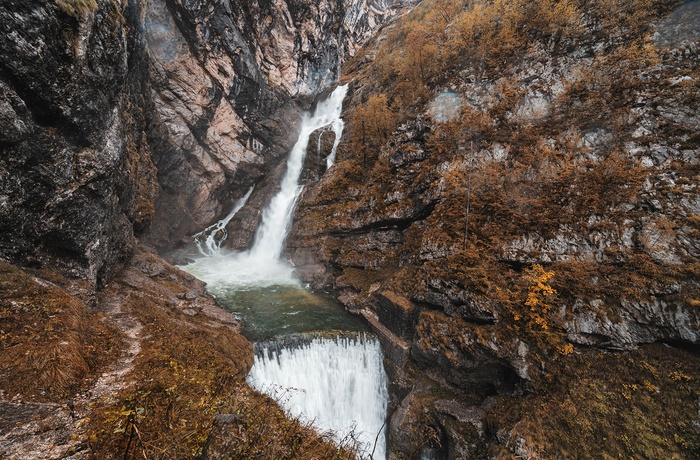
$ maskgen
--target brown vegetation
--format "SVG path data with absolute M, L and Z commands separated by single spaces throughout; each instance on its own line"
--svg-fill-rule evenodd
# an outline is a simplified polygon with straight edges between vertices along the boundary
M 96 0 L 57 0 L 57 5 L 64 11 L 69 15 L 78 17 L 86 13 L 97 10 L 98 6 Z
M 52 428 L 66 430 L 63 436 L 79 450 L 88 448 L 92 458 L 146 459 L 199 458 L 211 432 L 215 414 L 233 414 L 240 423 L 226 454 L 232 458 L 249 459 L 355 459 L 353 442 L 347 438 L 339 447 L 328 433 L 320 435 L 308 424 L 287 418 L 276 401 L 253 390 L 244 381 L 253 359 L 251 344 L 227 324 L 211 316 L 213 300 L 206 297 L 186 298 L 186 294 L 202 290 L 203 285 L 188 275 L 166 264 L 155 255 L 141 253 L 100 295 L 97 309 L 88 307 L 78 294 L 90 297 L 87 283 L 67 279 L 49 270 L 28 271 L 0 262 L 0 400 L 58 403 L 56 407 L 69 408 L 74 422 L 71 426 Z M 113 322 L 143 326 L 138 332 L 116 329 Z
M 689 432 L 690 402 L 698 389 L 676 389 L 669 373 L 685 371 L 662 367 L 664 347 L 629 355 L 586 354 L 568 342 L 564 327 L 575 315 L 587 315 L 614 326 L 631 318 L 624 304 L 653 305 L 659 300 L 671 308 L 697 309 L 699 295 L 697 250 L 677 250 L 680 230 L 686 238 L 700 234 L 697 216 L 678 211 L 679 200 L 697 200 L 698 163 L 672 156 L 659 165 L 642 156 L 660 145 L 697 151 L 697 134 L 672 116 L 663 116 L 660 106 L 683 107 L 691 114 L 700 108 L 698 63 L 656 46 L 651 37 L 652 25 L 681 2 L 675 0 L 525 1 L 459 1 L 425 0 L 396 22 L 376 49 L 350 63 L 347 70 L 356 81 L 349 112 L 348 135 L 341 145 L 338 163 L 313 193 L 307 194 L 295 225 L 301 235 L 320 242 L 320 254 L 342 273 L 338 286 L 371 305 L 372 292 L 399 292 L 421 310 L 414 343 L 446 375 L 453 375 L 470 355 L 501 346 L 495 353 L 504 360 L 514 357 L 511 345 L 520 339 L 527 344 L 532 396 L 513 417 L 513 425 L 530 409 L 537 414 L 521 424 L 523 437 L 533 430 L 533 456 L 579 458 L 656 458 L 667 448 L 672 458 L 693 458 L 698 449 L 697 436 Z M 461 95 L 463 105 L 457 118 L 440 123 L 427 119 L 429 101 L 444 89 Z M 610 409 L 580 410 L 573 421 L 564 422 L 554 401 L 566 394 L 566 384 L 576 389 L 574 406 L 583 408 L 598 390 Z M 378 256 L 376 249 L 358 249 L 354 242 L 379 240 L 393 224 L 402 231 Z M 639 394 L 631 401 L 605 385 L 624 385 L 665 390 Z M 572 433 L 581 428 L 592 437 L 585 443 L 602 447 L 577 453 Z M 614 431 L 619 421 L 625 427 L 608 449 L 591 432 Z M 378 114 L 389 122 L 368 136 L 367 121 Z M 526 111 L 538 91 L 546 95 L 542 111 Z M 680 408 L 661 422 L 654 419 L 665 403 Z M 621 373 L 630 364 L 628 380 L 619 383 L 602 368 Z M 669 349 L 670 365 L 684 366 L 681 352 Z M 648 376 L 641 359 L 664 370 Z M 635 131 L 645 121 L 653 132 Z M 555 413 L 552 424 L 536 424 Z
M 77 392 L 86 389 L 106 367 L 116 359 L 121 341 L 115 328 L 104 322 L 102 314 L 92 311 L 75 295 L 54 283 L 64 281 L 59 275 L 52 274 L 53 283 L 40 276 L 33 276 L 13 266 L 0 262 L 0 389 L 4 395 L 11 397 L 19 396 L 25 401 L 66 401 Z
M 624 355 L 597 353 L 575 355 L 553 363 L 546 373 L 546 382 L 524 398 L 503 398 L 489 412 L 487 418 L 491 431 L 508 430 L 511 440 L 522 438 L 523 449 L 533 458 L 553 458 L 560 456 L 569 459 L 663 458 L 670 459 L 696 458 L 700 453 L 700 435 L 691 421 L 697 419 L 697 399 L 700 394 L 700 360 L 696 354 L 659 345 L 651 345 Z M 492 458 L 512 458 L 508 448 L 494 448 L 491 453 Z

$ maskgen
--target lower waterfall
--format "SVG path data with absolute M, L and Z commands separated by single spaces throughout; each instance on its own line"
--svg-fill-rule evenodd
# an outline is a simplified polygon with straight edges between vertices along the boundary
M 310 421 L 320 429 L 334 431 L 337 442 L 351 436 L 360 444 L 365 455 L 373 454 L 374 459 L 386 459 L 386 450 L 384 422 L 386 417 L 387 379 L 382 362 L 382 354 L 378 341 L 375 337 L 360 333 L 352 335 L 344 334 L 334 337 L 321 336 L 305 339 L 303 335 L 290 340 L 257 344 L 255 363 L 247 379 L 251 386 L 276 398 L 291 416 Z

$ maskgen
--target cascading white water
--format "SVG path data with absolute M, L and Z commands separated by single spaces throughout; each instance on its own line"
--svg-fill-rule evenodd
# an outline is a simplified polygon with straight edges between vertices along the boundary
M 357 441 L 362 445 L 366 456 L 374 450 L 373 459 L 386 459 L 385 430 L 383 426 L 386 417 L 387 379 L 383 366 L 381 348 L 375 337 L 358 335 L 354 337 L 346 336 L 331 338 L 318 337 L 308 342 L 289 346 L 274 345 L 257 351 L 255 363 L 248 377 L 248 382 L 257 389 L 277 398 L 291 415 L 313 422 L 318 428 L 335 431 L 337 439 L 341 440 L 352 431 L 357 435 Z
M 335 162 L 336 152 L 341 139 L 345 124 L 341 118 L 337 118 L 333 123 L 331 127 L 335 134 L 335 138 L 334 143 L 332 149 L 330 153 L 326 159 L 326 169 L 330 169 Z
M 253 386 L 273 396 L 280 395 L 280 389 L 285 392 L 281 399 L 291 414 L 315 421 L 316 426 L 335 431 L 341 440 L 352 426 L 361 442 L 368 446 L 367 454 L 371 453 L 376 437 L 377 441 L 373 459 L 386 459 L 386 451 L 384 431 L 377 437 L 385 420 L 387 400 L 387 380 L 378 341 L 374 337 L 354 338 L 341 336 L 336 338 L 315 338 L 302 346 L 276 347 L 268 353 L 258 353 L 248 380 Z M 302 319 L 313 316 L 308 310 L 309 306 L 299 307 L 298 302 L 286 302 L 281 299 L 291 299 L 290 292 L 302 290 L 299 281 L 292 276 L 292 267 L 279 259 L 291 224 L 293 209 L 300 192 L 299 180 L 310 135 L 319 128 L 330 126 L 336 135 L 332 150 L 326 161 L 329 168 L 333 163 L 344 125 L 341 118 L 342 102 L 347 92 L 347 86 L 339 86 L 326 101 L 319 103 L 312 116 L 304 115 L 298 141 L 290 152 L 280 190 L 264 211 L 262 222 L 256 233 L 253 247 L 245 253 L 224 253 L 216 243 L 209 245 L 207 237 L 202 253 L 207 255 L 182 268 L 208 283 L 207 287 L 222 303 L 237 312 L 245 296 L 252 294 L 260 302 L 253 307 L 257 312 L 255 328 L 259 332 L 263 323 L 269 328 L 273 321 L 291 322 L 293 316 Z M 222 221 L 210 227 L 216 233 L 227 225 Z M 321 315 L 329 317 L 333 315 L 321 311 Z M 299 324 L 308 322 L 296 320 Z
M 253 185 L 244 196 L 237 201 L 232 210 L 227 216 L 216 223 L 208 227 L 204 230 L 194 235 L 194 240 L 198 250 L 203 256 L 212 256 L 216 254 L 220 254 L 221 248 L 221 244 L 226 240 L 227 236 L 226 226 L 238 212 L 246 203 L 253 191 L 255 186 Z
M 438 450 L 434 448 L 432 448 L 428 446 L 429 447 L 423 447 L 421 450 L 420 456 L 420 460 L 438 460 L 439 458 Z
M 282 180 L 280 191 L 275 195 L 263 214 L 262 222 L 256 233 L 253 246 L 250 251 L 250 258 L 254 260 L 275 261 L 280 257 L 285 239 L 291 224 L 294 205 L 299 195 L 301 188 L 299 181 L 310 136 L 317 129 L 330 125 L 336 134 L 334 149 L 329 156 L 335 157 L 335 150 L 344 126 L 340 117 L 342 109 L 342 103 L 347 91 L 347 84 L 336 88 L 329 98 L 319 103 L 312 116 L 304 115 L 298 140 L 290 152 L 287 164 L 287 170 Z
M 279 260 L 286 236 L 290 228 L 294 205 L 301 190 L 299 180 L 310 135 L 319 128 L 330 125 L 336 134 L 335 145 L 329 157 L 335 157 L 335 150 L 342 134 L 343 123 L 341 117 L 342 103 L 348 89 L 346 84 L 335 89 L 328 99 L 319 102 L 312 116 L 304 115 L 298 140 L 290 152 L 287 164 L 287 170 L 282 180 L 280 190 L 263 212 L 263 219 L 256 233 L 252 248 L 248 252 L 221 254 L 220 245 L 212 244 L 211 249 L 207 238 L 200 250 L 205 256 L 184 268 L 209 284 L 209 289 L 216 291 L 236 289 L 236 286 L 246 289 L 254 287 L 282 285 L 291 286 L 299 286 L 299 282 L 292 275 L 293 269 L 286 263 Z M 222 221 L 209 228 L 220 229 Z

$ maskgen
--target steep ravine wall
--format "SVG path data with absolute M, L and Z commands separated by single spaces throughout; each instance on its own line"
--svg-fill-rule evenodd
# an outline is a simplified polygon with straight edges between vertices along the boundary
M 51 1 L 7 1 L 0 6 L 0 53 L 3 57 L 0 68 L 0 255 L 13 261 L 57 266 L 70 275 L 87 279 L 93 284 L 107 280 L 117 272 L 131 254 L 136 234 L 147 228 L 154 212 L 153 203 L 156 192 L 155 171 L 146 137 L 151 128 L 150 115 L 153 111 L 144 41 L 140 32 L 142 11 L 140 2 L 131 2 L 122 10 L 110 1 L 99 2 L 99 9 L 72 16 Z
M 392 408 L 389 430 L 394 458 L 410 458 L 424 441 L 443 458 L 577 458 L 674 456 L 695 459 L 700 449 L 695 383 L 700 376 L 694 370 L 700 338 L 699 230 L 698 209 L 699 121 L 698 2 L 652 2 L 644 5 L 615 2 L 514 2 L 511 11 L 498 2 L 454 2 L 454 8 L 439 0 L 424 1 L 347 70 L 354 78 L 345 119 L 348 123 L 336 165 L 315 183 L 308 185 L 297 209 L 287 251 L 300 276 L 318 289 L 334 290 L 348 309 L 362 314 L 373 322 L 389 353 Z
M 337 82 L 340 63 L 357 49 L 395 11 L 387 1 L 251 2 L 158 0 L 118 2 L 47 2 L 7 1 L 1 6 L 2 24 L 0 76 L 0 145 L 4 153 L 0 161 L 0 256 L 25 263 L 57 265 L 72 276 L 83 277 L 95 284 L 109 280 L 129 258 L 137 237 L 161 250 L 170 249 L 222 216 L 256 182 L 256 193 L 233 231 L 238 245 L 248 244 L 264 202 L 274 188 L 286 152 L 294 141 L 300 112 L 312 105 L 316 96 Z
M 276 186 L 286 154 L 295 140 L 301 112 L 312 105 L 317 95 L 331 88 L 338 81 L 340 64 L 365 42 L 383 21 L 396 12 L 390 8 L 393 2 L 341 1 L 303 2 L 185 2 L 174 0 L 158 0 L 150 3 L 145 20 L 146 35 L 149 44 L 156 111 L 162 128 L 153 154 L 163 192 L 158 195 L 155 220 L 146 240 L 160 248 L 172 247 L 173 242 L 189 242 L 190 236 L 228 213 L 233 202 L 245 194 L 252 184 L 258 184 L 248 205 L 231 225 L 229 245 L 241 247 L 248 244 L 259 219 L 259 212 Z

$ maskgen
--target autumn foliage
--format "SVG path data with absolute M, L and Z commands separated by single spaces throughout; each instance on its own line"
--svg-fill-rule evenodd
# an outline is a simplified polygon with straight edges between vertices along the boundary
M 419 304 L 434 291 L 468 292 L 482 299 L 497 299 L 505 318 L 516 318 L 515 325 L 533 331 L 532 342 L 567 355 L 574 350 L 562 333 L 566 310 L 578 299 L 602 302 L 595 314 L 615 319 L 621 300 L 652 301 L 649 292 L 695 274 L 693 260 L 684 266 L 664 264 L 651 255 L 672 244 L 676 229 L 694 227 L 679 221 L 680 217 L 668 212 L 644 225 L 655 230 L 654 239 L 637 225 L 651 193 L 680 194 L 682 186 L 650 189 L 657 172 L 628 147 L 634 143 L 642 151 L 659 140 L 634 133 L 639 111 L 632 110 L 641 96 L 668 90 L 668 79 L 675 74 L 670 55 L 651 41 L 653 21 L 677 5 L 677 1 L 648 0 L 584 2 L 580 0 L 453 1 L 426 0 L 395 22 L 370 57 L 362 53 L 348 65 L 348 78 L 357 77 L 349 114 L 348 136 L 343 142 L 334 174 L 315 195 L 341 197 L 337 202 L 307 203 L 297 224 L 306 231 L 355 234 L 359 221 L 365 228 L 399 228 L 403 237 L 381 250 L 364 251 L 332 238 L 324 240 L 323 251 L 344 265 L 383 273 L 380 281 L 411 293 Z M 446 87 L 461 97 L 462 106 L 456 118 L 438 123 L 428 118 L 429 102 Z M 673 183 L 691 185 L 698 169 L 679 161 Z M 695 135 L 679 124 L 659 126 L 680 145 Z M 677 85 L 679 103 L 698 103 L 697 91 Z M 532 74 L 541 82 L 534 86 L 522 79 L 526 69 L 554 69 L 551 74 Z M 576 240 L 576 246 L 553 255 L 540 253 L 541 249 Z M 541 107 L 536 107 L 537 93 L 556 83 L 558 90 L 541 98 Z M 690 284 L 678 296 L 693 299 L 700 297 Z M 656 65 L 660 73 L 652 79 L 644 73 Z M 571 58 L 575 50 L 587 50 L 584 58 Z
M 530 364 L 526 391 L 560 391 L 562 408 L 573 411 L 582 400 L 598 393 L 615 408 L 608 410 L 603 403 L 578 417 L 572 412 L 558 421 L 595 439 L 599 434 L 596 416 L 625 420 L 626 434 L 641 433 L 639 445 L 621 437 L 581 458 L 606 458 L 603 452 L 614 452 L 616 458 L 651 458 L 666 449 L 679 459 L 698 447 L 697 438 L 676 424 L 678 437 L 646 416 L 638 423 L 624 411 L 635 397 L 648 409 L 660 403 L 650 386 L 671 385 L 662 373 L 619 385 L 620 391 L 602 388 L 603 375 L 580 383 L 580 393 L 572 403 L 565 388 L 582 375 L 571 362 L 588 369 L 592 362 L 616 363 L 615 357 L 590 357 L 586 344 L 614 347 L 618 325 L 656 305 L 692 312 L 700 303 L 700 265 L 688 241 L 700 234 L 700 220 L 685 204 L 697 199 L 698 166 L 693 154 L 679 154 L 697 150 L 698 134 L 681 119 L 700 110 L 698 62 L 658 46 L 652 37 L 657 22 L 681 2 L 674 0 L 533 0 L 423 1 L 389 27 L 380 43 L 347 65 L 347 79 L 355 78 L 346 137 L 333 170 L 301 204 L 295 229 L 320 247 L 321 259 L 335 270 L 346 301 L 357 308 L 371 308 L 374 291 L 401 292 L 420 312 L 414 342 L 418 350 L 457 375 L 480 351 L 510 362 L 520 341 Z M 533 417 L 527 421 L 533 442 L 532 458 L 575 457 L 575 440 L 552 424 L 542 428 Z M 446 121 L 431 119 L 431 104 L 445 91 L 457 96 L 461 105 L 456 116 Z M 579 333 L 575 319 L 610 325 L 614 332 Z M 682 411 L 689 410 L 690 392 L 670 390 L 664 397 L 684 401 Z M 525 412 L 548 402 L 546 394 L 529 398 Z M 490 458 L 510 458 L 515 448 L 510 446 L 498 455 L 490 453 Z M 559 369 L 570 381 L 557 383 L 553 368 Z
M 547 283 L 554 277 L 554 271 L 545 271 L 541 265 L 535 264 L 525 272 L 525 278 L 528 282 L 527 294 L 527 298 L 524 304 L 529 310 L 526 319 L 530 328 L 546 331 L 550 329 L 550 321 L 549 317 L 552 306 L 550 302 L 551 297 L 555 295 L 556 291 Z M 521 319 L 518 315 L 515 320 Z

